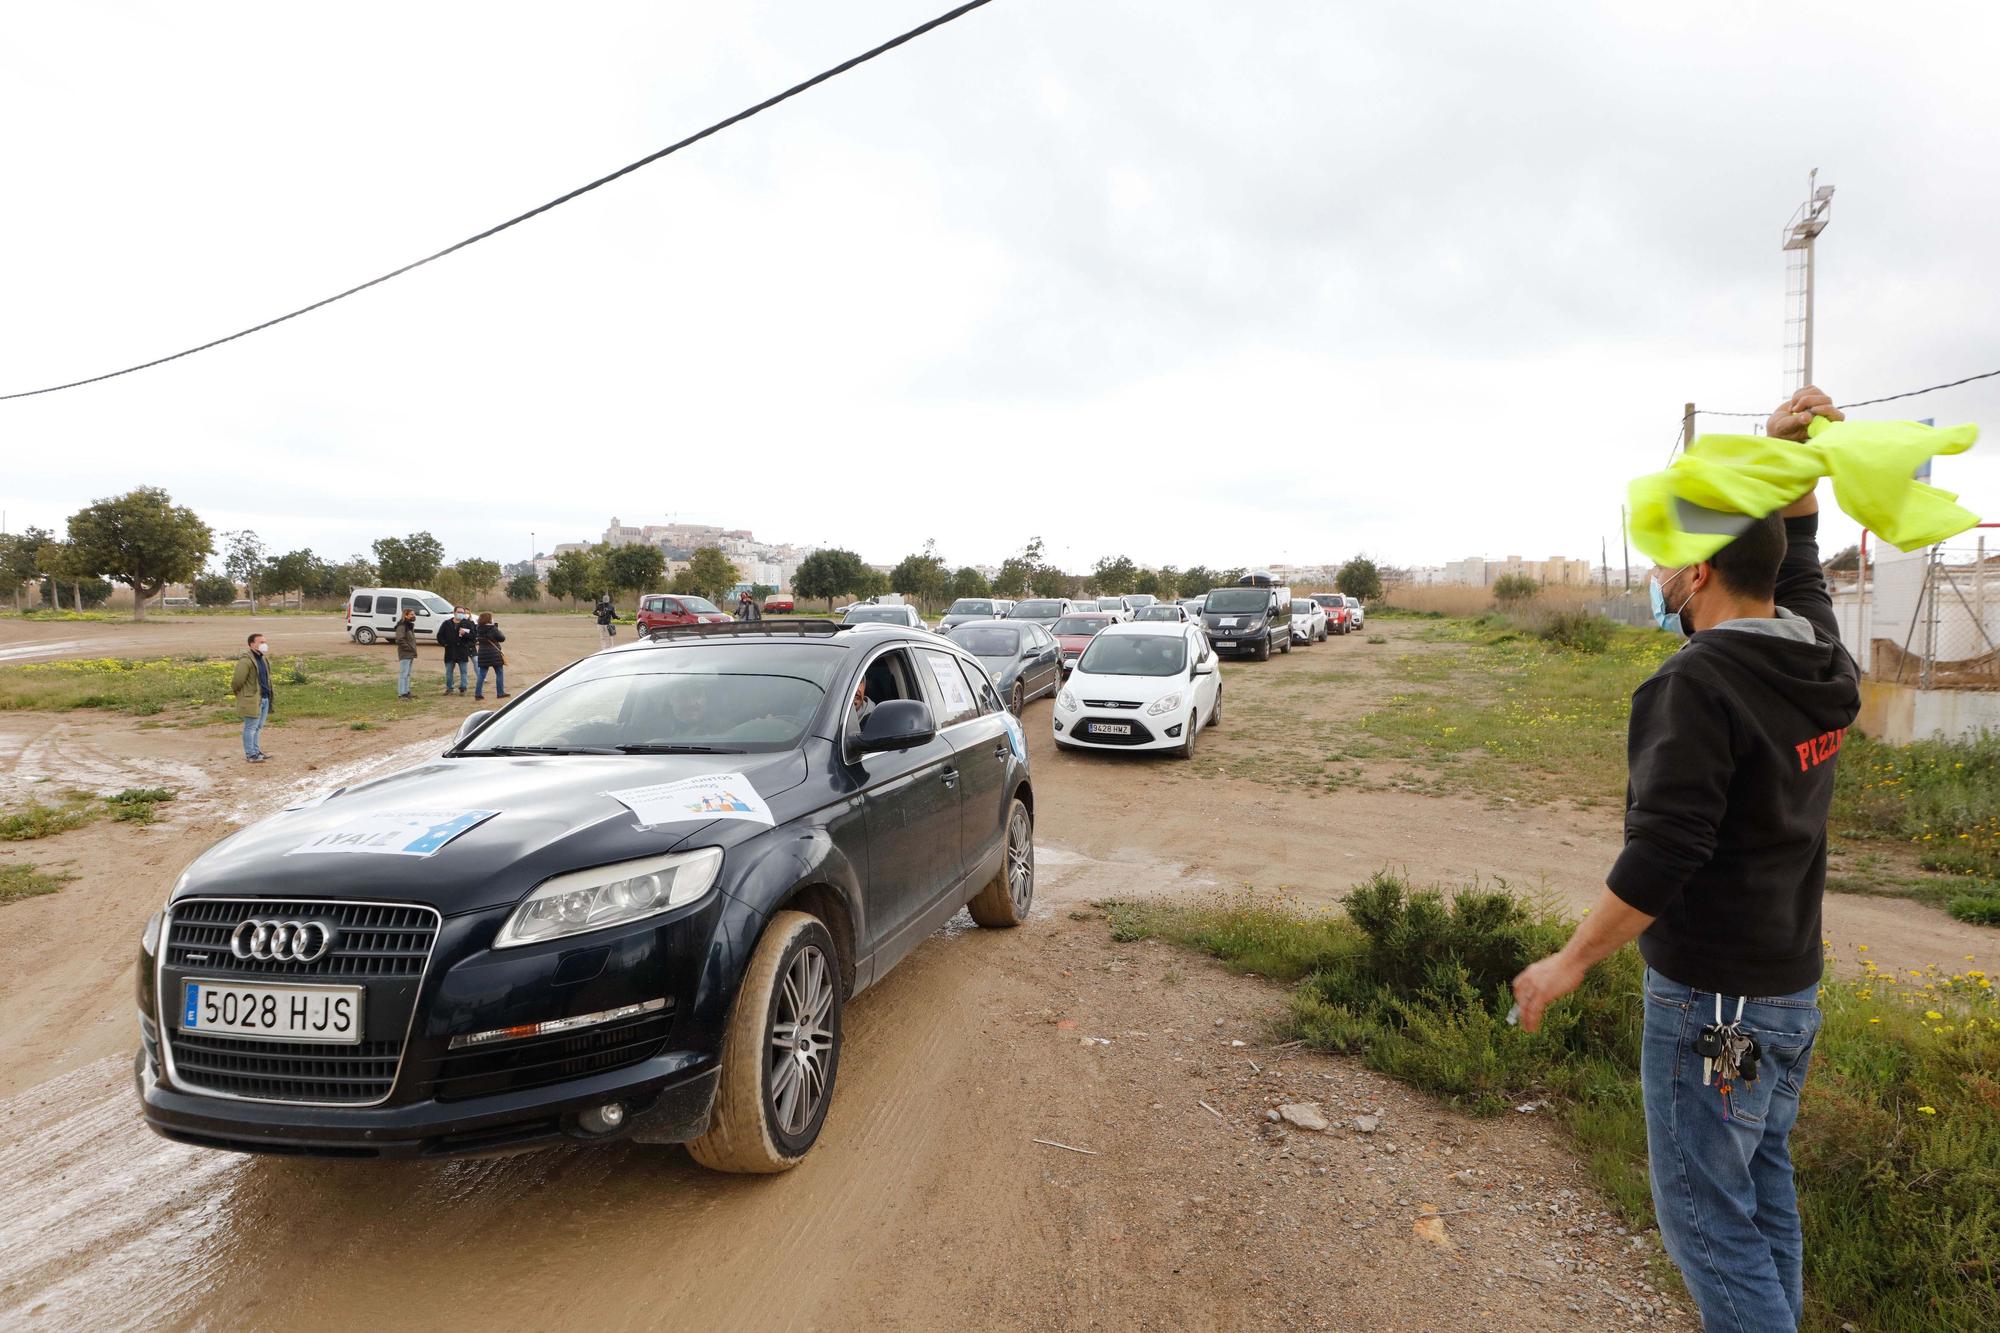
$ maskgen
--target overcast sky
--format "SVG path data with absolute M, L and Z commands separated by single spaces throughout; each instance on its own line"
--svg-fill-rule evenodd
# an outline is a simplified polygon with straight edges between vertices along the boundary
M 0 406 L 0 498 L 13 531 L 139 484 L 162 485 L 213 523 L 341 559 L 382 535 L 430 529 L 451 555 L 511 559 L 624 522 L 708 521 L 894 561 L 932 536 L 952 562 L 996 562 L 1036 534 L 1072 569 L 1106 553 L 1181 565 L 1598 553 L 1632 475 L 1664 464 L 1683 404 L 1764 410 L 1785 393 L 1782 229 L 1814 166 L 1839 192 L 1820 250 L 1818 381 L 1845 401 L 1999 368 L 2000 12 L 1989 6 L 1267 3 L 1002 0 L 764 116 L 464 253 L 274 331 L 122 380 Z M 519 5 L 9 5 L 0 20 L 0 393 L 105 371 L 232 331 L 413 259 L 659 147 L 942 10 L 943 0 Z M 1875 411 L 2000 427 L 2000 379 Z M 1935 473 L 1986 515 L 2000 515 L 2000 435 Z

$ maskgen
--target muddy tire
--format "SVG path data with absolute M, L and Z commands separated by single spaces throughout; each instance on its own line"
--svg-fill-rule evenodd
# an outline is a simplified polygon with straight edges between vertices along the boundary
M 1259 644 L 1255 656 L 1256 660 L 1262 662 L 1268 662 L 1272 654 L 1270 637 L 1268 634 Z
M 787 910 L 774 915 L 754 949 L 724 1035 L 719 1081 L 708 1130 L 686 1146 L 696 1161 L 713 1170 L 736 1173 L 777 1173 L 798 1164 L 815 1142 L 832 1099 L 841 1043 L 841 974 L 834 940 L 822 922 L 807 913 Z
M 1018 679 L 1012 688 L 1009 705 L 1009 709 L 1017 718 L 1022 715 L 1026 702 L 1023 684 Z
M 1192 710 L 1182 745 L 1173 752 L 1176 758 L 1182 761 L 1191 761 L 1195 755 L 1198 735 L 1200 728 L 1200 721 L 1198 710 Z
M 975 923 L 984 928 L 1012 928 L 1025 922 L 1032 907 L 1035 873 L 1032 816 L 1024 802 L 1017 798 L 1011 802 L 1007 826 L 1005 854 L 1000 872 L 966 904 Z
M 1215 699 L 1207 725 L 1212 729 L 1219 726 L 1222 714 L 1222 691 L 1218 685 Z
M 356 643 L 365 646 L 374 644 L 377 636 L 371 627 L 363 626 L 354 631 L 353 639 Z

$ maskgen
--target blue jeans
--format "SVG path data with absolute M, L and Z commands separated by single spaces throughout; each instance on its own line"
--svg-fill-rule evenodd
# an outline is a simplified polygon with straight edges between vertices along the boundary
M 1692 1048 L 1700 1029 L 1716 1021 L 1715 994 L 1686 987 L 1647 968 L 1642 1073 L 1653 1199 L 1663 1241 L 1701 1311 L 1706 1331 L 1741 1330 L 1752 1333 L 1796 1328 L 1802 1312 L 1802 1238 L 1788 1142 L 1820 1020 L 1815 986 L 1786 996 L 1747 998 L 1740 1027 L 1763 1048 L 1755 1081 L 1703 1086 L 1701 1057 Z M 1734 1020 L 1738 996 L 1723 997 L 1722 1022 Z
M 414 659 L 408 658 L 400 658 L 398 662 L 398 696 L 408 696 L 411 692 L 411 678 L 414 665 Z
M 261 731 L 268 717 L 270 709 L 270 698 L 260 696 L 258 713 L 253 717 L 243 717 L 243 730 L 242 735 L 244 754 L 248 758 L 261 753 L 260 744 Z
M 470 664 L 465 661 L 451 661 L 447 660 L 445 664 L 444 689 L 448 692 L 453 688 L 454 673 L 456 673 L 457 686 L 461 691 L 470 685 Z
M 494 675 L 496 695 L 505 693 L 504 676 L 504 667 L 496 664 L 489 667 L 488 663 L 480 662 L 476 666 L 475 689 L 475 698 L 483 698 L 487 673 L 490 669 Z

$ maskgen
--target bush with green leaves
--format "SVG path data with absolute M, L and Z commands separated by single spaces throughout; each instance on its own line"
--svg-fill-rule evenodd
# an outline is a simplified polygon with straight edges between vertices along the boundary
M 1534 599 L 1540 591 L 1540 585 L 1530 576 L 1518 573 L 1509 573 L 1496 578 L 1491 586 L 1496 602 L 1502 606 L 1514 606 Z

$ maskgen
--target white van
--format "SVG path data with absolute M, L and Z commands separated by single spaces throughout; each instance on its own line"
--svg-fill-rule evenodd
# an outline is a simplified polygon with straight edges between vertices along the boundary
M 353 642 L 365 645 L 393 636 L 394 627 L 404 609 L 415 609 L 417 632 L 420 638 L 434 639 L 437 629 L 455 611 L 452 603 L 427 590 L 396 588 L 359 588 L 351 591 L 347 604 L 346 631 Z

